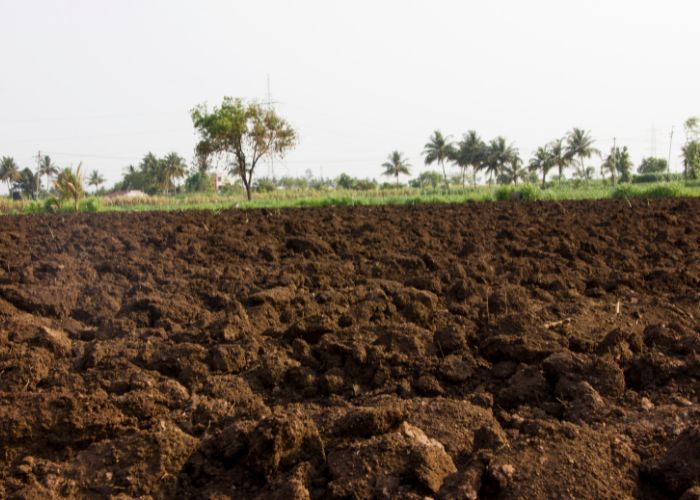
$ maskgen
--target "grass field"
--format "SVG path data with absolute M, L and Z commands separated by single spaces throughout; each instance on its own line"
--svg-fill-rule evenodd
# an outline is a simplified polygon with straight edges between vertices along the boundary
M 366 191 L 344 190 L 279 190 L 268 193 L 255 193 L 253 201 L 248 201 L 242 194 L 230 195 L 204 194 L 180 194 L 172 196 L 152 196 L 145 198 L 128 199 L 124 198 L 88 197 L 81 201 L 81 211 L 123 211 L 219 210 L 233 208 L 274 208 L 403 204 L 434 203 L 458 203 L 467 201 L 548 200 L 584 200 L 614 198 L 655 197 L 700 197 L 700 181 L 682 183 L 674 182 L 612 185 L 598 181 L 584 184 L 565 183 L 553 184 L 545 189 L 535 185 L 505 186 L 479 186 L 470 188 L 432 189 L 397 188 Z M 23 200 L 14 201 L 3 198 L 0 202 L 0 214 L 42 213 L 46 211 L 42 200 L 36 201 Z M 61 211 L 70 212 L 73 208 L 66 204 Z

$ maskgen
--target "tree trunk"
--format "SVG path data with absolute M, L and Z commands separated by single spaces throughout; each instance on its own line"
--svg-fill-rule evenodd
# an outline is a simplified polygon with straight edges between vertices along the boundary
M 399 185 L 399 176 L 397 172 L 396 179 L 396 186 L 398 189 Z
M 449 184 L 447 179 L 445 165 L 444 166 L 444 161 L 440 163 L 443 171 L 443 175 L 446 189 L 449 191 Z
M 464 190 L 466 186 L 466 166 L 461 168 L 463 173 L 462 178 L 462 186 Z
M 542 187 L 542 189 L 545 189 L 546 181 L 546 170 L 543 170 Z

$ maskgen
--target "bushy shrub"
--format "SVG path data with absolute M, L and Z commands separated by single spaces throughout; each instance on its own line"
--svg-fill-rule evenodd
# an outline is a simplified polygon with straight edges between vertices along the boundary
M 518 200 L 522 200 L 533 201 L 542 199 L 542 192 L 540 188 L 532 184 L 525 184 L 521 186 L 503 186 L 496 189 L 494 196 L 495 200 L 499 201 Z
M 657 198 L 672 197 L 678 197 L 683 196 L 684 192 L 683 186 L 679 183 L 674 182 L 662 185 L 655 186 L 648 189 L 644 191 L 644 196 Z
M 617 199 L 637 197 L 640 196 L 641 192 L 640 190 L 628 184 L 620 185 L 612 192 L 612 197 Z
M 99 199 L 94 197 L 89 198 L 81 201 L 79 209 L 82 212 L 99 212 L 101 209 L 101 204 Z

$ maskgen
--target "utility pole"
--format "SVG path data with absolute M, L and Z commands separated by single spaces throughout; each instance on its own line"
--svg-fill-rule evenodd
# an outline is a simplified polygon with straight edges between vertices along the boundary
M 672 143 L 674 132 L 674 126 L 672 126 L 670 134 L 669 145 L 668 161 L 667 168 L 667 172 L 670 176 L 671 157 L 672 149 Z
M 268 73 L 267 76 L 267 102 L 268 110 L 271 111 L 273 110 L 272 105 L 270 87 L 270 78 Z M 269 170 L 268 174 L 271 180 L 274 179 L 274 155 L 270 152 L 269 159 Z

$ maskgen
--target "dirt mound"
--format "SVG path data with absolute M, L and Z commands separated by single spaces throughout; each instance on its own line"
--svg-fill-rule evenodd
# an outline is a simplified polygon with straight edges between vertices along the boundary
M 551 498 L 699 498 L 700 486 L 700 310 L 700 199 L 546 203 L 505 203 L 432 206 L 123 214 L 93 214 L 0 218 L 0 367 L 0 498 L 147 496 L 154 498 Z

